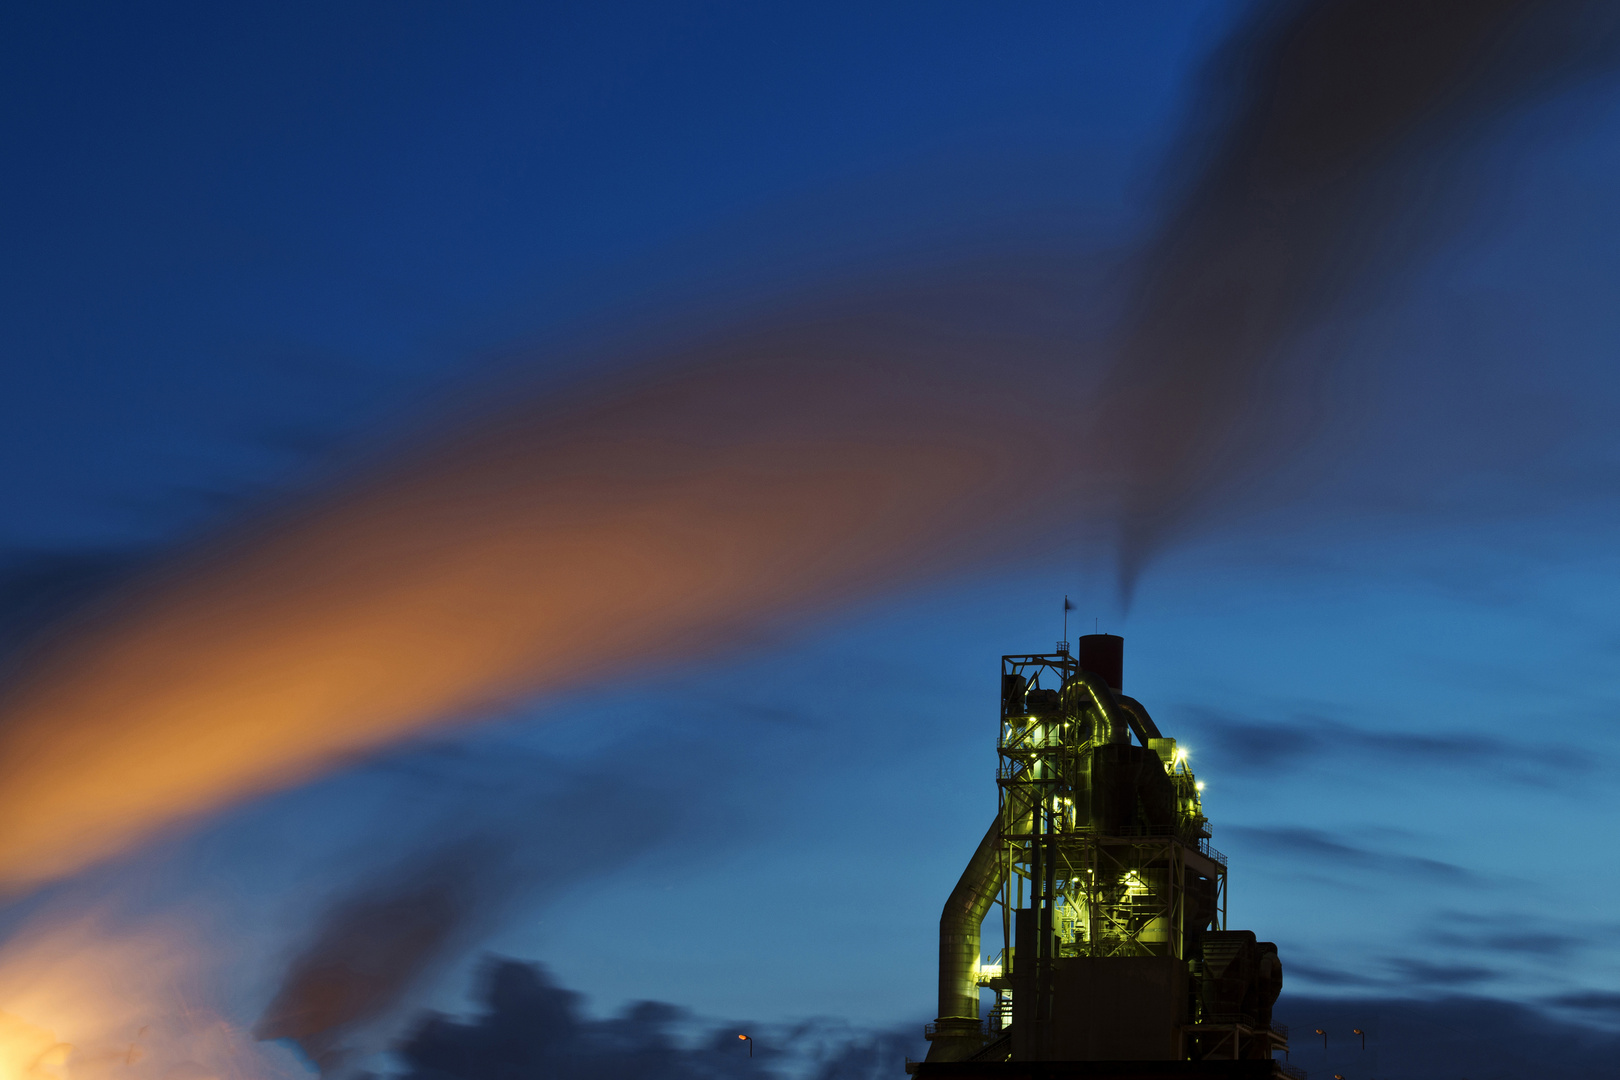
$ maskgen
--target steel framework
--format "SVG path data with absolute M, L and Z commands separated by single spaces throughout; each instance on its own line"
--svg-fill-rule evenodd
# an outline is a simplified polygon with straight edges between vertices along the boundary
M 1002 657 L 1003 700 L 998 751 L 998 815 L 1003 872 L 998 902 L 1002 908 L 1003 949 L 997 963 L 985 966 L 979 982 L 997 992 L 992 1029 L 1010 1025 L 1013 1007 L 1037 1028 L 1049 1022 L 1051 961 L 1058 957 L 1170 956 L 1189 962 L 1188 945 L 1198 931 L 1225 927 L 1226 859 L 1208 846 L 1209 830 L 1201 806 L 1200 787 L 1173 739 L 1159 738 L 1156 728 L 1131 723 L 1142 745 L 1153 752 L 1174 793 L 1174 814 L 1153 824 L 1121 824 L 1097 813 L 1091 765 L 1100 747 L 1130 738 L 1110 725 L 1102 702 L 1084 692 L 1089 678 L 1066 652 Z M 1036 1001 L 1014 1003 L 1005 971 L 1034 960 Z M 1034 933 L 1017 935 L 1034 956 L 1017 956 L 1012 912 L 1027 909 L 1034 922 Z

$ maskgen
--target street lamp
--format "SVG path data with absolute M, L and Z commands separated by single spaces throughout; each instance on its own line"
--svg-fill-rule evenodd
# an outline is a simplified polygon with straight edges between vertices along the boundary
M 1361 1049 L 1365 1051 L 1365 1044 L 1366 1034 L 1364 1030 L 1360 1029 L 1352 1029 L 1352 1033 L 1361 1037 Z
M 754 1044 L 751 1037 L 740 1033 L 737 1038 L 748 1043 L 750 1059 L 753 1055 Z
M 1323 1037 L 1324 1049 L 1327 1049 L 1327 1034 L 1324 1029 L 1318 1028 L 1315 1029 L 1315 1033 Z

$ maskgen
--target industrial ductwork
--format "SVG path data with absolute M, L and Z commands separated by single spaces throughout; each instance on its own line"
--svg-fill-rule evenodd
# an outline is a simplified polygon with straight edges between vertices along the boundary
M 1123 640 L 1113 635 L 1086 635 L 1078 652 L 1002 657 L 997 813 L 945 903 L 939 922 L 939 1014 L 926 1032 L 931 1044 L 927 1062 L 911 1068 L 926 1077 L 933 1063 L 1045 1061 L 1183 1061 L 1268 1058 L 1287 1043 L 1270 1025 L 1270 1011 L 1283 982 L 1274 946 L 1225 927 L 1226 859 L 1209 847 L 1199 785 L 1174 739 L 1164 737 L 1144 706 L 1122 693 Z M 982 967 L 981 927 L 998 902 L 1003 908 L 1004 939 L 999 965 Z M 990 1017 L 980 1020 L 980 992 L 987 988 L 997 997 Z
M 999 814 L 986 832 L 946 902 L 939 923 L 939 958 L 938 1017 L 932 1037 L 942 1060 L 955 1060 L 979 1049 L 983 1042 L 980 1029 L 978 976 L 982 923 L 1004 882 L 1006 862 L 1002 856 L 1002 824 Z

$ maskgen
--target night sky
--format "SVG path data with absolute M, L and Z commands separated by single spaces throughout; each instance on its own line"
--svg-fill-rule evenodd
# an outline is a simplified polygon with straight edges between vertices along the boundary
M 56 911 L 93 911 L 117 927 L 184 924 L 198 983 L 232 1024 L 249 1030 L 310 955 L 347 950 L 388 972 L 341 1035 L 372 1068 L 423 1007 L 461 1012 L 487 953 L 540 963 L 598 1017 L 650 998 L 708 1020 L 907 1032 L 932 1016 L 938 910 L 993 812 L 999 655 L 1051 649 L 1070 596 L 1069 637 L 1098 628 L 1126 637 L 1125 687 L 1189 750 L 1231 878 L 1230 924 L 1279 943 L 1290 1023 L 1396 1026 L 1402 998 L 1439 1010 L 1432 1031 L 1475 1022 L 1484 1044 L 1521 1024 L 1572 1025 L 1564 1049 L 1620 1028 L 1619 779 L 1620 544 L 1619 265 L 1620 92 L 1596 63 L 1553 86 L 1504 97 L 1470 121 L 1448 154 L 1379 189 L 1397 208 L 1376 223 L 1387 244 L 1294 325 L 1238 423 L 1277 439 L 1234 457 L 1197 511 L 1159 519 L 1144 546 L 1117 502 L 1054 482 L 1060 513 L 1026 511 L 1025 537 L 815 602 L 756 612 L 716 639 L 663 651 L 634 647 L 547 693 L 512 695 L 177 823 L 71 875 L 13 892 L 0 927 L 17 934 Z M 73 640 L 78 613 L 134 582 L 186 580 L 220 535 L 248 536 L 508 397 L 646 378 L 643 356 L 773 306 L 1014 252 L 1065 253 L 1076 383 L 1006 365 L 1005 384 L 1034 429 L 1084 426 L 1132 311 L 1128 284 L 1188 183 L 1201 125 L 1217 125 L 1222 50 L 1249 6 L 1179 1 L 1147 4 L 678 4 L 12 5 L 0 18 L 4 380 L 0 400 L 0 615 L 8 677 L 27 675 L 36 641 Z M 630 610 L 625 642 L 663 634 Z M 1407 1075 L 1387 1048 L 1378 1075 Z M 130 775 L 159 767 L 134 748 Z

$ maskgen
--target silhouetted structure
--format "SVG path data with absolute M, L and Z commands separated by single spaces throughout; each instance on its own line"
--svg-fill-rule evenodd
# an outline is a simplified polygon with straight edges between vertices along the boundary
M 1287 1049 L 1286 1034 L 1270 1020 L 1283 977 L 1275 946 L 1225 925 L 1227 859 L 1211 847 L 1198 784 L 1174 738 L 1163 737 L 1144 706 L 1122 693 L 1123 641 L 1115 635 L 1082 636 L 1076 658 L 1064 642 L 1051 654 L 1002 657 L 997 814 L 944 907 L 940 924 L 939 1018 L 925 1030 L 931 1045 L 926 1062 L 907 1067 L 921 1077 L 1270 1077 L 1284 1069 L 1272 1056 Z M 994 907 L 1001 909 L 1002 949 L 994 958 L 980 958 L 982 923 Z M 979 1017 L 982 988 L 995 992 L 990 1016 Z

